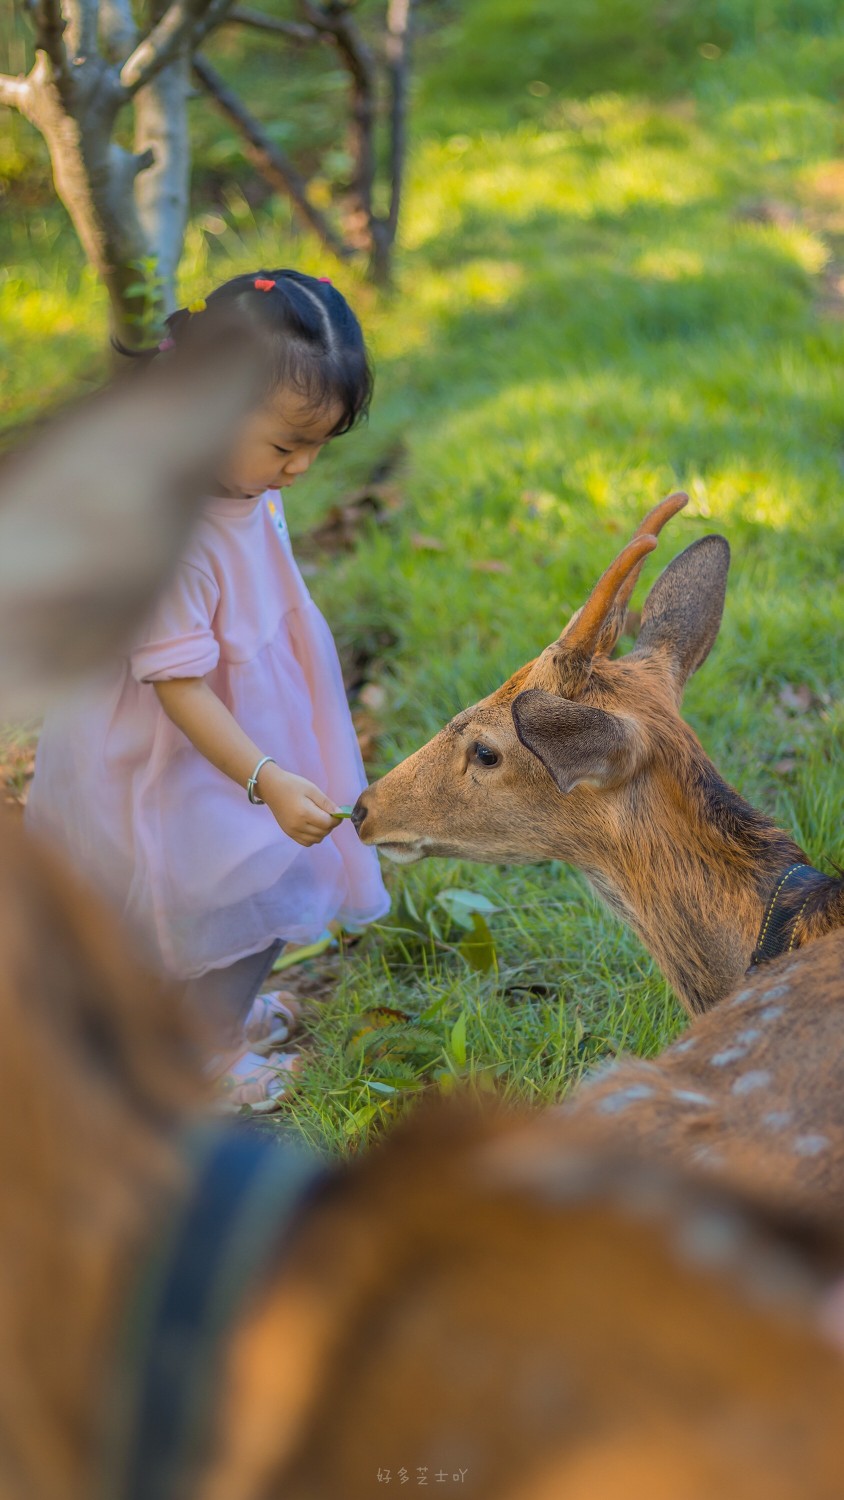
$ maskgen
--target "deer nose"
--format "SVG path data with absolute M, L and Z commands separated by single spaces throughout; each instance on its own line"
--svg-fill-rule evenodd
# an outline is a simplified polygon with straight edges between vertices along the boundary
M 361 797 L 358 800 L 352 812 L 351 820 L 357 832 L 359 832 L 362 824 L 367 816 L 368 810 Z

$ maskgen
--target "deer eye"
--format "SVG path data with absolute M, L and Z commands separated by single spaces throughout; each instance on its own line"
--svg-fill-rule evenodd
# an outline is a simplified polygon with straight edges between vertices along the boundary
M 476 758 L 483 766 L 490 767 L 494 766 L 498 763 L 500 758 L 497 752 L 481 742 L 476 742 L 473 747 L 473 751 Z

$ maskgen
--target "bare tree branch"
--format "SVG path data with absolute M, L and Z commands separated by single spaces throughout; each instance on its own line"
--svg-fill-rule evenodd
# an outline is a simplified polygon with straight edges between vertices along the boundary
M 374 141 L 376 114 L 377 76 L 373 54 L 358 32 L 348 7 L 336 2 L 327 6 L 318 5 L 309 0 L 300 0 L 300 8 L 310 24 L 333 39 L 351 81 L 351 112 L 350 151 L 355 164 L 351 189 L 361 227 L 366 238 L 372 243 L 373 196 L 376 168 Z
M 227 19 L 233 0 L 212 0 L 194 29 L 191 45 L 191 53 L 197 50 L 207 36 Z
M 22 76 L 16 78 L 6 75 L 0 75 L 0 105 L 21 109 L 25 101 L 30 88 L 29 80 Z
M 199 43 L 204 35 L 220 22 L 233 0 L 173 0 L 159 21 L 134 50 L 121 70 L 120 81 L 129 96 L 133 96 L 148 83 L 189 43 L 191 48 Z
M 390 122 L 389 167 L 390 195 L 386 226 L 390 244 L 394 241 L 399 217 L 407 143 L 406 135 L 408 79 L 410 51 L 412 0 L 389 0 L 387 14 L 386 58 L 390 87 Z
M 122 65 L 137 45 L 138 35 L 130 0 L 100 0 L 100 34 L 103 52 L 107 60 L 113 64 Z
M 193 59 L 194 76 L 222 112 L 238 129 L 249 144 L 249 155 L 268 182 L 288 196 L 302 218 L 332 252 L 342 259 L 349 259 L 354 253 L 354 248 L 342 241 L 324 216 L 308 197 L 306 182 L 286 156 L 269 138 L 261 125 L 205 59 L 198 56 Z
M 56 83 L 62 91 L 67 88 L 69 81 L 69 65 L 64 39 L 66 23 L 62 14 L 60 0 L 36 0 L 32 13 L 36 32 L 36 47 L 45 53 L 52 65 Z
M 75 60 L 84 61 L 95 56 L 97 48 L 98 12 L 98 0 L 71 0 L 65 6 L 67 17 L 67 30 L 66 34 L 69 54 Z
M 335 48 L 350 81 L 348 141 L 353 164 L 341 229 L 310 199 L 309 184 L 261 124 L 203 58 L 194 57 L 194 77 L 246 142 L 246 153 L 272 187 L 290 199 L 296 213 L 332 253 L 344 260 L 366 250 L 372 278 L 386 282 L 400 208 L 404 167 L 411 0 L 388 0 L 383 66 L 357 28 L 352 0 L 300 0 L 301 21 L 285 21 L 233 0 L 149 0 L 149 32 L 138 41 L 133 0 L 21 0 L 34 19 L 37 59 L 27 78 L 0 75 L 0 105 L 15 107 L 41 131 L 49 148 L 56 191 L 67 208 L 87 256 L 109 290 L 114 332 L 128 344 L 148 334 L 147 319 L 160 302 L 172 304 L 172 287 L 184 236 L 189 151 L 186 110 L 190 61 L 205 35 L 228 20 L 300 45 L 323 40 Z M 379 91 L 385 68 L 389 92 L 388 207 L 379 215 L 375 204 Z M 115 136 L 119 112 L 131 101 L 135 116 L 135 151 L 127 150 Z
M 225 23 L 236 24 L 281 36 L 295 43 L 310 43 L 319 39 L 321 34 L 315 27 L 283 20 L 247 7 L 237 6 L 229 12 L 225 19 Z
M 175 281 L 183 245 L 188 210 L 190 154 L 187 109 L 190 86 L 190 66 L 187 54 L 183 52 L 138 93 L 135 100 L 135 150 L 152 158 L 149 167 L 138 175 L 133 191 L 139 219 L 148 243 L 154 250 L 158 286 L 153 289 L 152 303 L 163 315 L 175 308 Z

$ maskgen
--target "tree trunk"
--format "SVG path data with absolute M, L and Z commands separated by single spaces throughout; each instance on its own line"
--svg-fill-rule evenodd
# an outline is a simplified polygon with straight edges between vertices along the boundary
M 156 259 L 155 301 L 166 314 L 176 307 L 176 278 L 184 240 L 189 202 L 189 144 L 187 111 L 190 83 L 190 63 L 186 53 L 182 53 L 137 94 L 135 101 L 135 146 L 138 153 L 152 152 L 154 163 L 137 176 L 134 193 L 138 216 L 148 244 L 153 247 Z
M 289 196 L 298 213 L 340 259 L 368 252 L 372 279 L 387 283 L 398 218 L 406 143 L 407 78 L 412 0 L 388 0 L 385 50 L 389 92 L 389 206 L 386 214 L 377 213 L 374 195 L 377 168 L 378 72 L 375 55 L 357 28 L 350 0 L 300 0 L 305 24 L 269 17 L 248 8 L 231 11 L 232 0 L 148 0 L 148 27 L 139 39 L 133 0 L 24 0 L 36 31 L 36 63 L 27 78 L 0 77 L 0 103 L 16 108 L 37 127 L 48 145 L 57 194 L 67 210 L 88 259 L 108 290 L 114 336 L 129 347 L 148 345 L 155 338 L 163 315 L 175 306 L 175 284 L 187 220 L 190 158 L 187 115 L 191 70 L 248 142 L 248 153 L 266 179 Z M 325 42 L 335 47 L 350 78 L 349 142 L 354 163 L 344 235 L 313 202 L 308 184 L 239 99 L 195 51 L 206 35 L 230 18 L 298 43 Z M 135 151 L 126 150 L 113 139 L 117 117 L 124 106 L 134 107 Z
M 151 158 L 136 157 L 113 142 L 112 133 L 121 100 L 115 90 L 112 71 L 95 56 L 73 81 L 72 113 L 42 53 L 18 107 L 44 135 L 50 154 L 56 191 L 69 214 L 87 257 L 108 289 L 114 336 L 131 345 L 137 341 L 137 327 L 145 308 L 145 298 L 130 291 L 142 278 L 141 264 L 152 252 L 135 206 L 134 189 L 137 176 Z

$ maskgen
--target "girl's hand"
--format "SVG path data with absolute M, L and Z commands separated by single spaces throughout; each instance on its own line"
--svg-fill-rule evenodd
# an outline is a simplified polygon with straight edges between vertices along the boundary
M 245 733 L 203 677 L 154 681 L 154 688 L 164 711 L 209 762 L 243 788 L 264 753 Z M 336 805 L 316 786 L 303 777 L 285 771 L 272 762 L 267 762 L 259 772 L 257 793 L 269 807 L 282 830 L 305 847 L 321 842 L 340 823 L 342 815 Z
M 298 843 L 306 847 L 319 843 L 339 825 L 336 804 L 307 779 L 284 771 L 271 762 L 260 770 L 257 788 L 258 794 L 270 809 L 282 830 Z

